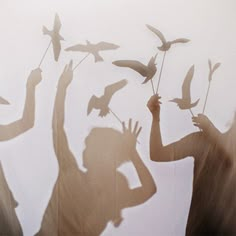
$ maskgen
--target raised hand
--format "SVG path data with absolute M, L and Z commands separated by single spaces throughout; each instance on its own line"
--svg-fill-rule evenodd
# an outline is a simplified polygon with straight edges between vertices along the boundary
M 125 140 L 125 143 L 130 147 L 128 148 L 135 149 L 137 141 L 137 139 L 141 131 L 142 127 L 139 127 L 138 129 L 138 121 L 136 121 L 135 125 L 132 131 L 132 119 L 129 119 L 128 127 L 126 129 L 125 122 L 122 122 L 123 130 L 123 136 Z
M 159 119 L 160 111 L 160 106 L 161 102 L 160 101 L 161 97 L 157 94 L 155 95 L 153 95 L 149 100 L 147 104 L 148 109 L 149 109 L 153 116 L 158 116 Z
M 63 72 L 60 77 L 59 84 L 60 85 L 67 87 L 71 82 L 73 78 L 73 71 L 72 67 L 73 65 L 73 61 L 71 60 L 69 64 L 70 65 L 66 65 Z
M 210 130 L 209 129 L 212 125 L 211 121 L 209 120 L 207 116 L 202 114 L 198 114 L 198 116 L 192 118 L 192 119 L 194 126 L 198 127 L 199 128 L 204 131 Z
M 37 69 L 32 70 L 28 78 L 27 85 L 35 86 L 39 84 L 40 83 L 42 79 L 42 74 L 41 76 L 42 70 L 39 68 L 35 68 Z

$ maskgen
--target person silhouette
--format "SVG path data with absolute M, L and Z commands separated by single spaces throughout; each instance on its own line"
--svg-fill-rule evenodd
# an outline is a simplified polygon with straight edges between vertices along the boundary
M 147 105 L 152 115 L 152 123 L 150 137 L 150 157 L 152 161 L 162 162 L 179 160 L 189 156 L 194 157 L 194 174 L 192 198 L 186 230 L 186 236 L 212 235 L 216 236 L 231 235 L 236 235 L 236 226 L 235 222 L 236 218 L 236 181 L 235 160 L 236 154 L 235 146 L 236 124 L 236 116 L 231 127 L 227 132 L 221 133 L 205 115 L 201 114 L 192 118 L 195 126 L 200 128 L 201 131 L 192 133 L 173 143 L 163 146 L 162 141 L 160 127 L 160 96 L 156 95 L 150 98 Z
M 36 87 L 42 79 L 41 75 L 41 71 L 39 68 L 32 71 L 29 76 L 26 87 L 26 96 L 24 108 L 22 117 L 20 119 L 6 125 L 0 125 L 0 141 L 7 141 L 12 139 L 16 137 L 30 129 L 34 126 L 35 114 L 35 91 Z M 15 236 L 19 236 L 23 235 L 22 229 L 19 221 L 16 214 L 15 209 L 18 204 L 15 199 L 8 185 L 6 180 L 1 162 L 0 163 L 0 223 L 0 235 Z
M 132 120 L 129 121 L 128 129 L 123 122 L 123 133 L 111 128 L 93 128 L 85 140 L 86 147 L 83 152 L 83 164 L 87 171 L 83 172 L 79 167 L 73 154 L 70 149 L 64 126 L 65 100 L 67 89 L 73 78 L 72 64 L 66 66 L 59 80 L 55 101 L 52 126 L 53 128 L 53 140 L 55 152 L 59 167 L 59 173 L 50 199 L 42 220 L 41 227 L 36 236 L 76 235 L 91 236 L 100 235 L 106 227 L 107 223 L 111 221 L 116 228 L 123 222 L 122 209 L 138 205 L 143 203 L 149 199 L 156 191 L 155 183 L 149 171 L 142 161 L 135 147 L 141 128 L 138 129 L 138 122 L 132 129 Z M 127 179 L 116 169 L 123 163 L 131 161 L 135 167 L 142 186 L 130 190 Z

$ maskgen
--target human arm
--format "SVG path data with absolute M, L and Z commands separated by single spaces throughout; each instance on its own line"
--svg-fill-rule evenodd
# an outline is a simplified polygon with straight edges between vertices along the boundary
M 35 94 L 36 86 L 41 82 L 42 78 L 41 74 L 41 70 L 42 69 L 38 68 L 31 72 L 28 78 L 27 84 L 26 87 L 26 96 L 24 108 L 22 116 L 20 119 L 13 122 L 9 124 L 4 125 L 0 125 L 0 141 L 6 141 L 16 137 L 32 128 L 34 126 L 35 116 Z
M 157 95 L 153 95 L 149 100 L 147 104 L 152 116 L 152 122 L 150 136 L 150 158 L 152 161 L 156 161 L 160 162 L 165 161 L 163 162 L 170 161 L 174 161 L 173 148 L 171 145 L 165 146 L 163 146 L 160 128 L 160 103 L 161 105 L 160 99 L 161 97 Z
M 53 140 L 54 148 L 58 162 L 60 170 L 65 169 L 72 166 L 77 166 L 76 161 L 69 147 L 64 125 L 65 115 L 65 100 L 68 86 L 69 86 L 72 81 L 73 77 L 72 62 L 68 65 L 66 65 L 62 74 L 60 77 L 58 84 L 57 91 L 55 99 L 54 107 L 52 124 L 53 134 Z
M 197 148 L 199 143 L 203 141 L 200 132 L 190 134 L 186 136 L 178 141 L 172 143 L 165 146 L 163 145 L 162 140 L 160 126 L 160 98 L 162 98 L 157 95 L 153 95 L 149 100 L 147 104 L 152 116 L 152 122 L 150 136 L 150 157 L 152 161 L 161 162 L 165 162 L 183 159 L 188 156 L 192 156 L 196 158 L 199 151 Z
M 123 208 L 135 206 L 143 203 L 153 196 L 157 191 L 154 179 L 148 169 L 143 162 L 138 153 L 135 146 L 136 146 L 137 138 L 141 130 L 141 128 L 138 129 L 138 125 L 137 121 L 133 130 L 132 129 L 132 121 L 130 119 L 129 124 L 127 129 L 123 123 L 123 135 L 125 142 L 125 148 L 128 155 L 138 175 L 141 185 L 142 186 L 132 189 L 128 188 L 127 182 L 125 177 L 120 176 L 118 184 L 120 194 L 119 199 L 121 205 L 121 209 Z

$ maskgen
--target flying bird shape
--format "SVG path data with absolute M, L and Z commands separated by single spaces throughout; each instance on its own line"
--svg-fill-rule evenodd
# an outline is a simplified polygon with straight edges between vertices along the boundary
M 212 64 L 211 60 L 208 60 L 209 70 L 209 74 L 208 79 L 210 83 L 212 80 L 213 75 L 216 70 L 220 67 L 221 63 L 216 63 L 213 67 Z
M 87 44 L 77 44 L 66 49 L 64 50 L 69 51 L 75 51 L 91 53 L 94 57 L 95 58 L 95 62 L 103 61 L 103 59 L 99 53 L 99 51 L 111 50 L 115 50 L 115 49 L 119 48 L 119 46 L 112 43 L 104 42 L 100 42 L 96 44 L 94 44 L 90 43 L 87 39 Z
M 51 37 L 51 41 L 53 46 L 54 57 L 55 61 L 58 61 L 61 50 L 61 43 L 60 41 L 65 39 L 60 35 L 61 23 L 58 14 L 55 15 L 53 30 L 48 30 L 44 25 L 43 28 L 43 32 L 45 35 L 49 35 Z
M 127 80 L 124 79 L 113 84 L 106 86 L 104 90 L 104 94 L 100 97 L 98 97 L 94 95 L 91 98 L 88 104 L 87 113 L 88 116 L 94 108 L 100 110 L 99 116 L 103 117 L 107 115 L 110 111 L 109 106 L 109 104 L 113 95 L 119 90 L 123 88 L 127 84 Z
M 186 43 L 190 41 L 189 39 L 181 38 L 171 41 L 166 41 L 166 40 L 163 34 L 157 29 L 147 24 L 148 25 L 146 25 L 148 29 L 152 31 L 152 32 L 158 36 L 162 43 L 163 44 L 159 47 L 157 48 L 161 51 L 168 51 L 173 44 L 180 43 Z
M 157 53 L 155 56 L 150 59 L 148 65 L 145 65 L 138 61 L 134 60 L 122 60 L 114 61 L 113 64 L 120 67 L 127 67 L 134 70 L 140 74 L 144 77 L 146 77 L 144 81 L 143 80 L 143 84 L 146 83 L 153 78 L 156 73 L 157 69 L 155 61 L 157 56 Z
M 6 100 L 4 98 L 0 97 L 0 104 L 7 105 L 11 104 Z
M 176 98 L 172 100 L 169 101 L 172 102 L 176 102 L 180 109 L 184 110 L 185 109 L 190 109 L 198 104 L 199 100 L 199 98 L 196 102 L 192 103 L 191 102 L 190 87 L 191 83 L 194 73 L 194 64 L 188 71 L 183 83 L 182 88 L 182 98 Z

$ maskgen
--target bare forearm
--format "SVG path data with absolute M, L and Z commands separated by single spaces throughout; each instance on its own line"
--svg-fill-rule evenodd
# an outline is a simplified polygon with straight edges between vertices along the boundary
M 64 129 L 64 124 L 65 108 L 65 104 L 66 90 L 67 88 L 60 86 L 58 86 L 57 93 L 55 99 L 54 109 L 53 114 L 53 121 L 52 123 L 53 131 L 58 131 Z
M 151 160 L 156 161 L 160 160 L 161 159 L 161 155 L 163 147 L 161 135 L 160 128 L 159 117 L 157 116 L 153 116 L 152 121 L 152 123 L 150 135 L 150 156 Z
M 63 154 L 69 151 L 69 149 L 67 139 L 64 127 L 65 108 L 65 104 L 66 92 L 67 87 L 62 86 L 61 87 L 59 82 L 55 99 L 53 115 L 52 123 L 53 137 L 54 148 L 58 158 L 59 158 L 59 155 L 65 155 Z
M 77 165 L 74 157 L 73 154 L 70 149 L 65 130 L 64 126 L 65 108 L 65 103 L 67 88 L 68 86 L 65 85 L 61 79 L 60 79 L 55 100 L 54 108 L 52 125 L 53 133 L 53 140 L 54 148 L 58 162 L 60 171 L 66 171 L 73 167 L 77 167 Z
M 136 170 L 142 186 L 142 191 L 144 195 L 143 197 L 147 196 L 148 198 L 153 195 L 156 191 L 156 187 L 155 182 L 151 174 L 148 169 L 143 162 L 136 150 L 132 152 L 132 161 L 134 166 Z
M 23 117 L 18 120 L 9 124 L 0 126 L 0 141 L 4 141 L 9 140 L 27 131 L 33 127 L 34 126 L 35 116 L 35 90 L 36 86 L 35 85 L 27 84 L 26 92 L 26 96 L 24 108 L 22 116 Z

